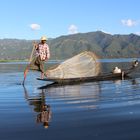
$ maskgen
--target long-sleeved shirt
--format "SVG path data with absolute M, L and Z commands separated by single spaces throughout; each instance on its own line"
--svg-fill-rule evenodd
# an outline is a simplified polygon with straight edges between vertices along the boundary
M 45 44 L 39 43 L 36 49 L 36 55 L 39 56 L 40 56 L 41 60 L 44 60 L 42 61 L 49 59 L 50 58 L 50 54 L 49 47 L 45 42 Z

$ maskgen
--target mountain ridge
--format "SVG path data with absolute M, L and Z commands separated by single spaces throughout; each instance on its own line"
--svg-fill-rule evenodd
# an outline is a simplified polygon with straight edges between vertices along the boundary
M 134 34 L 124 35 L 117 34 L 113 35 L 99 31 L 95 31 L 97 32 L 80 33 L 69 35 L 62 36 L 52 39 L 52 38 L 48 40 L 48 43 L 50 47 L 51 57 L 51 59 L 66 59 L 71 57 L 83 51 L 92 51 L 96 53 L 100 58 L 126 58 L 131 57 L 129 58 L 136 57 L 140 57 L 140 36 Z M 30 55 L 32 48 L 32 44 L 33 40 L 17 39 L 0 39 L 0 48 L 1 50 L 0 55 L 0 59 L 3 60 L 9 60 L 14 59 L 19 60 L 28 59 Z

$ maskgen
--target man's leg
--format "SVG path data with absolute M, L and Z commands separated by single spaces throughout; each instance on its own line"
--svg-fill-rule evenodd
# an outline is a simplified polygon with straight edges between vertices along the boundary
M 24 79 L 22 84 L 24 85 L 26 79 L 27 73 L 28 73 L 30 68 L 32 64 L 32 62 L 28 65 L 27 66 L 24 71 Z
M 44 79 L 44 75 L 46 78 L 48 76 L 47 73 L 43 72 L 41 72 L 41 79 Z
M 24 79 L 22 84 L 24 85 L 28 71 L 29 71 L 29 69 L 33 68 L 35 65 L 36 58 L 34 58 L 31 62 L 31 63 L 27 65 L 24 71 Z
M 40 61 L 40 66 L 39 64 L 41 73 L 41 79 L 44 79 L 44 76 L 48 77 L 47 76 L 44 69 L 44 61 Z
M 22 84 L 24 85 L 28 71 L 29 71 L 29 67 L 28 65 L 24 71 L 24 79 Z
M 30 64 L 25 68 L 24 73 L 24 78 L 22 84 L 24 85 L 26 78 L 28 72 L 30 68 Z

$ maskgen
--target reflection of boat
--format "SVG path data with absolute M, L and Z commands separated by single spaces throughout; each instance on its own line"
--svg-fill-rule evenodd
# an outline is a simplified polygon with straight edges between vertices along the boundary
M 48 78 L 44 79 L 36 78 L 39 80 L 45 81 L 49 81 L 53 82 L 53 85 L 61 85 L 70 84 L 74 84 L 84 82 L 100 81 L 107 80 L 123 79 L 129 76 L 127 75 L 131 73 L 134 71 L 138 64 L 138 63 L 137 59 L 132 66 L 131 68 L 123 70 L 122 71 L 121 73 L 111 73 L 113 72 L 108 73 L 100 74 L 96 76 L 87 77 L 71 78 Z
M 102 91 L 101 90 L 101 84 L 99 82 L 96 82 L 92 83 L 88 83 L 72 85 L 62 86 L 58 86 L 57 84 L 53 85 L 47 85 L 42 87 L 38 87 L 39 89 L 43 89 L 46 90 L 47 94 L 47 95 L 51 97 L 50 99 L 52 100 L 53 98 L 53 102 L 58 108 L 55 107 L 56 110 L 58 111 L 62 111 L 64 109 L 66 111 L 68 111 L 70 109 L 74 110 L 85 109 L 97 109 L 98 107 L 98 103 L 100 100 L 100 95 Z

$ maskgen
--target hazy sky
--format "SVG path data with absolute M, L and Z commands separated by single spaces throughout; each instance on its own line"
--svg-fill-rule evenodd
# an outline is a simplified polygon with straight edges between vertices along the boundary
M 112 34 L 127 34 L 134 33 L 140 35 L 140 0 L 0 0 L 0 39 L 7 38 L 31 39 L 37 39 L 41 37 L 39 36 L 45 35 L 50 38 L 58 37 L 58 36 L 71 34 L 76 33 L 82 33 L 100 30 Z

